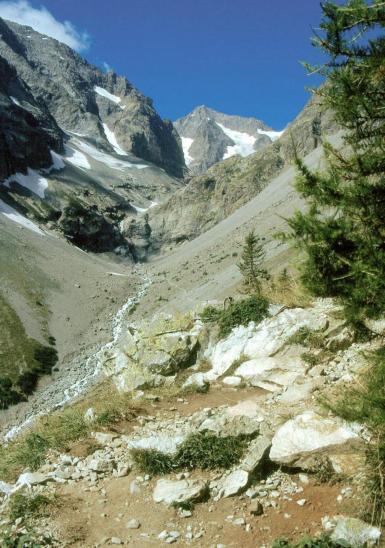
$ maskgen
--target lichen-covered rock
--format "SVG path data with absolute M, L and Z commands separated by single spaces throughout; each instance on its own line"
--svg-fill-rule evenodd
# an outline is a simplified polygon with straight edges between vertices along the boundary
M 150 385 L 156 381 L 159 375 L 164 376 L 171 375 L 182 369 L 194 364 L 199 346 L 199 335 L 203 324 L 194 320 L 191 314 L 177 318 L 166 316 L 159 316 L 150 322 L 143 322 L 139 325 L 129 327 L 124 343 L 118 348 L 114 349 L 104 358 L 104 372 L 112 378 L 119 390 L 124 391 L 130 391 Z

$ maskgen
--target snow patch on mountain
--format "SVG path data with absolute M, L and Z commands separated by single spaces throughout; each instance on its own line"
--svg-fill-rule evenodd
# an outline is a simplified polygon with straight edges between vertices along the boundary
M 186 165 L 188 166 L 193 160 L 192 156 L 189 153 L 190 148 L 194 141 L 192 138 L 185 137 L 181 137 L 182 143 L 182 147 Z
M 91 169 L 90 163 L 88 161 L 87 157 L 81 152 L 66 145 L 65 144 L 65 149 L 66 155 L 64 159 L 76 167 L 89 170 Z
M 21 104 L 20 103 L 15 97 L 11 96 L 10 97 L 11 101 L 16 105 L 21 107 Z
M 226 127 L 220 123 L 216 122 L 221 129 L 235 144 L 231 146 L 228 146 L 226 151 L 223 157 L 225 159 L 229 158 L 235 155 L 240 155 L 245 157 L 255 152 L 254 147 L 256 137 L 244 132 L 240 132 Z
M 127 153 L 122 149 L 118 143 L 117 139 L 114 132 L 108 128 L 107 124 L 103 123 L 102 125 L 107 139 L 115 151 L 118 155 L 127 156 Z
M 117 96 L 112 94 L 105 89 L 101 87 L 97 86 L 94 86 L 94 91 L 99 95 L 104 97 L 118 105 L 123 109 L 125 108 L 124 106 L 120 105 L 122 99 L 121 98 Z
M 10 220 L 30 230 L 41 235 L 44 235 L 44 232 L 36 225 L 31 221 L 22 215 L 10 206 L 1 200 L 0 201 L 0 213 L 6 217 Z
M 11 176 L 3 182 L 7 188 L 11 188 L 11 183 L 16 182 L 20 185 L 26 188 L 43 199 L 45 198 L 45 191 L 48 187 L 48 181 L 40 174 L 36 171 L 29 168 L 28 167 L 27 174 L 17 173 Z
M 126 161 L 120 160 L 104 152 L 89 144 L 79 140 L 75 139 L 76 146 L 82 150 L 86 154 L 95 160 L 102 163 L 111 168 L 116 170 L 123 171 L 130 168 L 140 169 L 144 169 L 150 166 L 143 164 L 136 164 Z
M 277 140 L 283 134 L 284 130 L 280 131 L 278 131 L 270 130 L 270 131 L 258 129 L 258 133 L 267 136 L 273 141 Z
M 63 160 L 63 157 L 54 151 L 52 149 L 50 152 L 52 160 L 52 166 L 45 171 L 49 172 L 53 169 L 58 170 L 65 168 L 65 164 Z

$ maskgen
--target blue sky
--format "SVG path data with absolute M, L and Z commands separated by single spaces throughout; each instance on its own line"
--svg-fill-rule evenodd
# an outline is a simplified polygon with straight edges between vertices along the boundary
M 261 119 L 276 129 L 281 129 L 299 113 L 309 97 L 304 87 L 318 84 L 314 77 L 309 78 L 298 61 L 318 62 L 320 53 L 311 45 L 312 28 L 319 26 L 321 15 L 319 0 L 111 0 L 29 0 L 0 0 L 0 16 L 3 8 L 24 8 L 24 16 L 35 22 L 42 13 L 46 21 L 71 22 L 62 29 L 74 38 L 74 44 L 89 61 L 99 65 L 106 63 L 119 73 L 124 75 L 143 92 L 153 98 L 155 106 L 163 117 L 175 119 L 186 114 L 201 103 L 225 113 L 254 116 Z

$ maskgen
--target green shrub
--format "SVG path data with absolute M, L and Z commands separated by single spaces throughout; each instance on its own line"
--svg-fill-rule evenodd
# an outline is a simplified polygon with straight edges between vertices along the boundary
M 176 455 L 175 460 L 178 468 L 197 468 L 204 469 L 229 468 L 240 460 L 246 446 L 246 438 L 241 436 L 218 437 L 217 435 L 205 432 L 199 432 L 190 435 L 180 446 Z
M 39 369 L 42 373 L 49 374 L 51 373 L 52 369 L 56 364 L 58 360 L 58 354 L 56 348 L 40 345 L 35 348 L 34 355 L 34 359 L 39 363 Z
M 258 295 L 253 295 L 239 301 L 233 302 L 224 310 L 211 306 L 207 306 L 203 311 L 200 318 L 206 323 L 217 323 L 219 327 L 220 336 L 223 337 L 227 336 L 233 328 L 242 325 L 247 325 L 252 321 L 258 323 L 268 316 L 268 301 L 265 297 Z
M 238 462 L 242 456 L 248 440 L 251 438 L 247 436 L 237 436 L 219 437 L 214 434 L 203 432 L 199 432 L 190 435 L 179 447 L 177 453 L 172 456 L 155 450 L 143 449 L 133 449 L 131 452 L 135 464 L 140 471 L 152 475 L 159 475 L 166 474 L 179 469 L 196 469 L 194 468 L 206 469 L 229 468 Z
M 131 452 L 134 462 L 139 471 L 152 475 L 162 475 L 171 472 L 174 468 L 174 459 L 170 456 L 155 450 L 141 449 L 133 449 Z
M 268 316 L 268 308 L 269 304 L 266 298 L 258 295 L 254 295 L 233 303 L 227 309 L 223 311 L 219 320 L 220 336 L 227 336 L 233 328 L 242 325 L 248 325 L 248 323 L 252 321 L 258 323 Z
M 0 409 L 7 409 L 10 405 L 15 404 L 21 401 L 22 399 L 21 395 L 13 389 L 13 383 L 9 377 L 0 377 Z
M 13 521 L 19 518 L 23 519 L 37 515 L 41 515 L 42 509 L 53 503 L 53 499 L 49 498 L 46 496 L 39 494 L 35 495 L 27 496 L 21 493 L 15 493 L 10 500 L 9 507 L 9 511 L 10 517 Z
M 385 346 L 373 352 L 370 356 L 370 365 L 364 373 L 355 387 L 346 389 L 336 402 L 326 401 L 326 406 L 336 414 L 348 421 L 364 423 L 370 428 L 372 441 L 367 448 L 367 462 L 368 468 L 367 475 L 366 496 L 367 504 L 362 505 L 364 518 L 369 518 L 381 524 L 383 517 L 383 509 L 385 505 Z

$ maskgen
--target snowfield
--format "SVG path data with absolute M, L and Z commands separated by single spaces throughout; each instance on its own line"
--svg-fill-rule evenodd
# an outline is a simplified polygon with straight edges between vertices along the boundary
M 270 131 L 258 129 L 258 133 L 262 135 L 266 135 L 273 141 L 277 140 L 283 134 L 284 130 L 280 131 L 274 131 L 272 130 Z
M 9 188 L 12 182 L 16 182 L 20 185 L 26 188 L 43 199 L 45 198 L 45 191 L 48 187 L 48 181 L 40 174 L 36 171 L 29 168 L 28 167 L 27 174 L 17 173 L 11 176 L 6 180 L 4 181 L 4 185 Z
M 14 97 L 13 96 L 9 96 L 12 102 L 18 106 L 22 107 L 21 106 L 21 105 L 19 101 Z
M 127 154 L 119 145 L 116 138 L 115 133 L 108 128 L 107 124 L 103 123 L 102 125 L 107 139 L 115 151 L 118 155 L 127 156 Z
M 120 105 L 122 99 L 121 98 L 117 96 L 112 94 L 105 89 L 101 87 L 97 86 L 94 86 L 94 90 L 97 94 L 106 98 L 112 102 L 119 105 L 121 109 L 122 109 L 126 108 L 124 106 Z
M 0 199 L 0 213 L 12 221 L 32 231 L 41 235 L 44 235 L 44 232 L 36 225 L 7 204 Z
M 66 145 L 65 146 L 65 154 L 66 152 L 65 160 L 78 168 L 90 170 L 91 168 L 90 164 L 86 156 L 81 152 Z
M 190 148 L 194 141 L 192 138 L 185 137 L 181 137 L 183 153 L 184 153 L 185 162 L 187 166 L 194 160 L 190 154 L 189 153 Z
M 134 164 L 130 162 L 126 161 L 120 160 L 104 152 L 89 144 L 79 140 L 75 138 L 74 144 L 82 151 L 89 156 L 95 160 L 102 163 L 111 168 L 116 170 L 123 171 L 128 168 L 143 169 L 150 167 L 144 164 Z
M 221 129 L 235 144 L 232 146 L 228 146 L 226 151 L 223 157 L 225 159 L 229 158 L 235 155 L 240 155 L 245 157 L 255 152 L 254 147 L 256 137 L 253 136 L 244 132 L 241 132 L 230 129 L 221 124 L 216 122 Z

